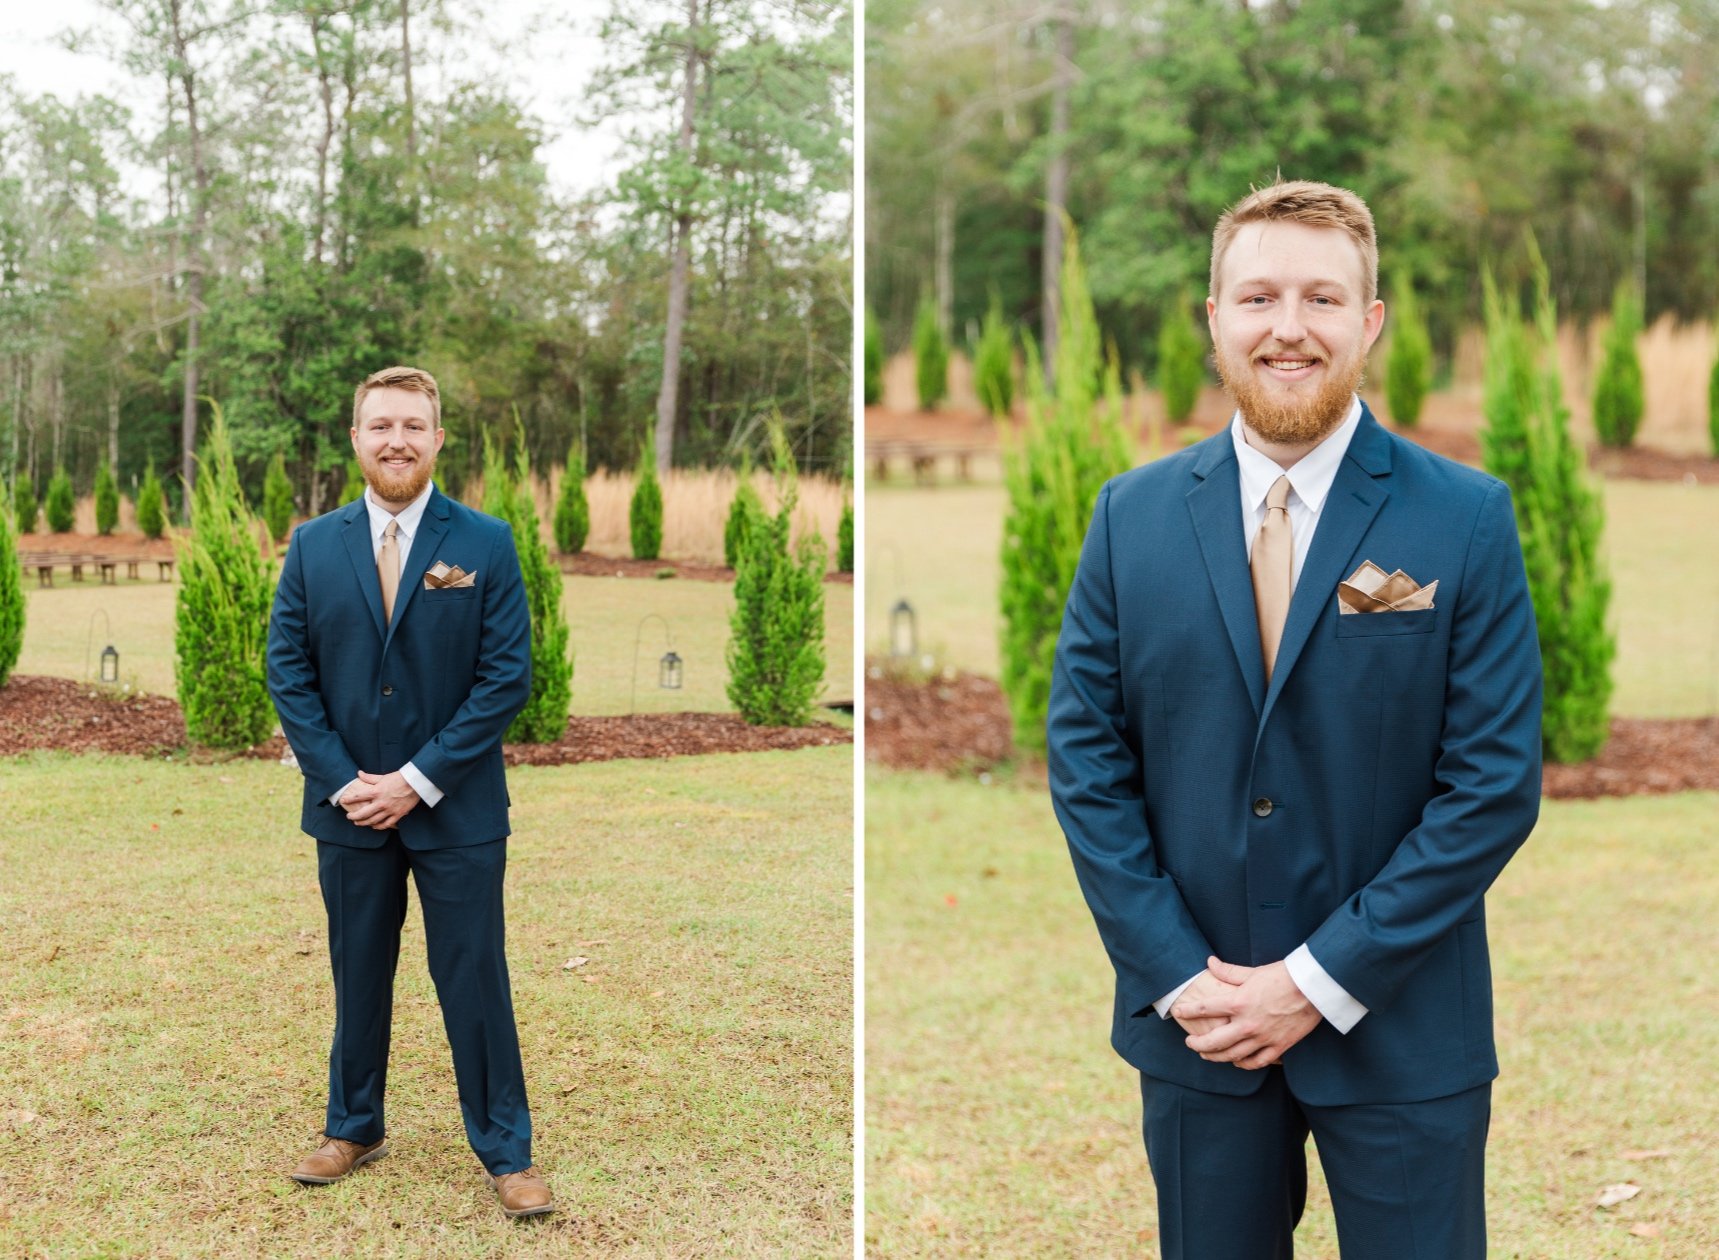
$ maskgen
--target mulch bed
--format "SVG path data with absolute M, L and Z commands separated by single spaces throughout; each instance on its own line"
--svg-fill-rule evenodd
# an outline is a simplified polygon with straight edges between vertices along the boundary
M 995 680 L 951 670 L 926 682 L 895 679 L 874 665 L 868 669 L 865 698 L 866 760 L 885 766 L 957 774 L 989 771 L 1015 758 L 1010 742 L 1011 722 L 1005 698 Z M 1719 718 L 1647 719 L 1613 717 L 1608 744 L 1599 758 L 1572 766 L 1547 766 L 1542 777 L 1545 796 L 1562 799 L 1719 789 Z M 1042 780 L 1045 771 L 1041 762 L 1021 767 L 1022 771 Z
M 174 699 L 150 695 L 126 695 L 60 678 L 15 675 L 0 691 L 0 757 L 41 749 L 145 755 L 168 754 L 184 748 L 186 736 L 182 712 Z M 746 752 L 852 743 L 852 730 L 828 723 L 801 727 L 756 727 L 729 713 L 666 713 L 607 717 L 572 717 L 561 740 L 545 745 L 504 745 L 508 765 L 560 765 L 626 758 L 656 758 L 726 752 Z M 277 736 L 240 755 L 278 761 L 286 751 L 285 739 Z

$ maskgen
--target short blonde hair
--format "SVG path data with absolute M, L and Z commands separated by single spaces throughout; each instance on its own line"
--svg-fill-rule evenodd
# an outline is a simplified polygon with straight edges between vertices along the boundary
M 1373 216 L 1363 199 L 1349 190 L 1315 181 L 1279 181 L 1254 191 L 1223 213 L 1214 230 L 1209 284 L 1211 297 L 1217 298 L 1222 261 L 1238 229 L 1249 222 L 1287 221 L 1314 227 L 1339 229 L 1353 239 L 1361 250 L 1366 303 L 1376 299 L 1378 290 L 1378 253 Z
M 383 388 L 397 388 L 425 395 L 431 401 L 434 426 L 439 429 L 441 425 L 441 411 L 438 386 L 433 376 L 424 370 L 407 366 L 392 366 L 373 373 L 358 386 L 354 396 L 351 427 L 357 429 L 362 401 L 372 390 Z

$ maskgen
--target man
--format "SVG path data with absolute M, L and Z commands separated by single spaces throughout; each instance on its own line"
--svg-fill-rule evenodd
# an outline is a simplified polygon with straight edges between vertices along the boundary
M 1507 488 L 1384 431 L 1355 394 L 1383 319 L 1372 216 L 1358 196 L 1329 186 L 1295 181 L 1258 190 L 1223 215 L 1214 234 L 1208 317 L 1218 368 L 1239 409 L 1226 432 L 1111 481 L 1099 495 L 1061 630 L 1048 721 L 1052 794 L 1083 890 L 1117 974 L 1112 1044 L 1141 1073 L 1145 1141 L 1157 1189 L 1163 1255 L 1195 1260 L 1288 1258 L 1306 1194 L 1305 1137 L 1313 1133 L 1330 1187 L 1344 1259 L 1484 1256 L 1483 1162 L 1495 1058 L 1483 894 L 1533 827 L 1540 793 L 1540 672 L 1535 626 Z
M 426 946 L 452 1054 L 465 1133 L 511 1218 L 553 1211 L 551 1193 L 530 1159 L 531 1128 L 504 950 L 502 894 L 509 826 L 501 740 L 530 690 L 528 606 L 510 527 L 444 497 L 430 480 L 443 439 L 437 384 L 421 369 L 394 366 L 369 376 L 355 392 L 351 439 L 368 487 L 361 499 L 300 526 L 292 539 L 273 606 L 267 655 L 270 693 L 305 780 L 301 827 L 317 840 L 320 882 L 328 916 L 336 1011 L 324 1143 L 290 1174 L 306 1185 L 331 1183 L 387 1153 L 383 1101 L 389 1048 L 393 985 L 410 870 L 423 911 Z

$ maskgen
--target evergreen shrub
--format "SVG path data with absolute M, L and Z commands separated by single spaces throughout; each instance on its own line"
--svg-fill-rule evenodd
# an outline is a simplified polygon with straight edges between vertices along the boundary
M 1158 378 L 1168 420 L 1173 425 L 1182 425 L 1192 413 L 1205 380 L 1204 365 L 1205 343 L 1189 314 L 1189 301 L 1185 294 L 1179 296 L 1176 304 L 1165 312 L 1158 334 Z
M 569 646 L 570 630 L 562 608 L 563 577 L 542 537 L 536 508 L 529 486 L 529 468 L 523 444 L 518 450 L 512 471 L 495 444 L 485 436 L 484 511 L 508 522 L 513 532 L 530 612 L 531 691 L 526 705 L 510 725 L 503 739 L 515 743 L 553 743 L 566 733 L 574 668 Z
M 49 483 L 44 505 L 46 519 L 51 532 L 63 533 L 72 531 L 75 521 L 75 498 L 71 481 L 65 469 L 61 467 L 56 469 Z
M 935 301 L 928 295 L 922 298 L 917 311 L 913 337 L 918 398 L 921 409 L 932 410 L 947 395 L 948 349 L 939 321 Z
M 1417 424 L 1431 383 L 1432 351 L 1429 335 L 1412 287 L 1406 277 L 1398 276 L 1393 286 L 1391 314 L 1392 330 L 1386 366 L 1386 398 L 1392 420 L 1400 427 L 1411 428 Z
M 575 440 L 569 449 L 553 521 L 553 530 L 558 551 L 572 555 L 582 550 L 589 534 L 590 514 L 585 485 L 588 470 L 583 444 Z
M 19 534 L 34 533 L 40 508 L 29 475 L 20 470 L 14 483 L 12 508 L 14 515 L 14 525 Z
M 880 403 L 882 396 L 883 351 L 881 330 L 873 310 L 868 305 L 865 310 L 863 361 L 863 395 L 865 405 L 870 406 Z
M 99 535 L 110 536 L 118 523 L 120 500 L 118 488 L 111 466 L 104 462 L 98 468 L 94 486 L 94 502 L 97 531 Z
M 752 525 L 764 515 L 764 508 L 753 482 L 749 461 L 743 461 L 739 472 L 736 489 L 731 501 L 724 527 L 724 563 L 728 568 L 737 569 L 746 538 Z
M 147 467 L 145 477 L 139 489 L 136 502 L 136 519 L 139 530 L 150 540 L 158 539 L 164 534 L 166 522 L 165 501 L 163 487 L 151 461 Z
M 849 573 L 854 572 L 854 513 L 851 501 L 844 499 L 843 510 L 838 524 L 837 541 L 837 560 L 836 567 L 838 572 Z
M 1602 360 L 1595 382 L 1592 406 L 1594 426 L 1601 442 L 1608 447 L 1625 448 L 1632 444 L 1645 410 L 1643 374 L 1636 342 L 1642 325 L 1641 305 L 1628 282 L 1620 282 L 1614 291 L 1611 326 L 1606 336 Z
M 993 417 L 1004 418 L 1010 415 L 1014 397 L 1013 362 L 1013 339 L 1003 315 L 1000 298 L 993 289 L 974 355 L 975 386 L 981 403 Z
M 648 438 L 641 446 L 637 478 L 629 509 L 629 524 L 633 557 L 646 560 L 659 558 L 663 534 L 663 496 L 657 474 L 655 451 Z
M 287 474 L 283 454 L 277 451 L 268 464 L 264 485 L 263 500 L 263 514 L 271 539 L 278 543 L 284 541 L 290 531 L 293 512 L 293 497 L 292 486 Z
M 18 550 L 10 512 L 0 505 L 0 688 L 5 685 L 20 655 L 26 614 L 26 608 Z

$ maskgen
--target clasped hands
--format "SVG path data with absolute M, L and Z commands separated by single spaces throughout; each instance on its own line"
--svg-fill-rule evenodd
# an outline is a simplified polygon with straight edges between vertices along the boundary
M 1188 1034 L 1185 1044 L 1209 1062 L 1230 1063 L 1245 1070 L 1257 1070 L 1279 1062 L 1284 1054 L 1318 1025 L 1322 1016 L 1294 982 L 1284 961 L 1253 968 L 1226 963 L 1214 956 L 1208 958 L 1207 968 L 1181 992 L 1169 1013 Z
M 359 770 L 357 779 L 342 792 L 338 802 L 350 821 L 357 825 L 380 830 L 392 829 L 422 799 L 398 770 L 382 776 Z

